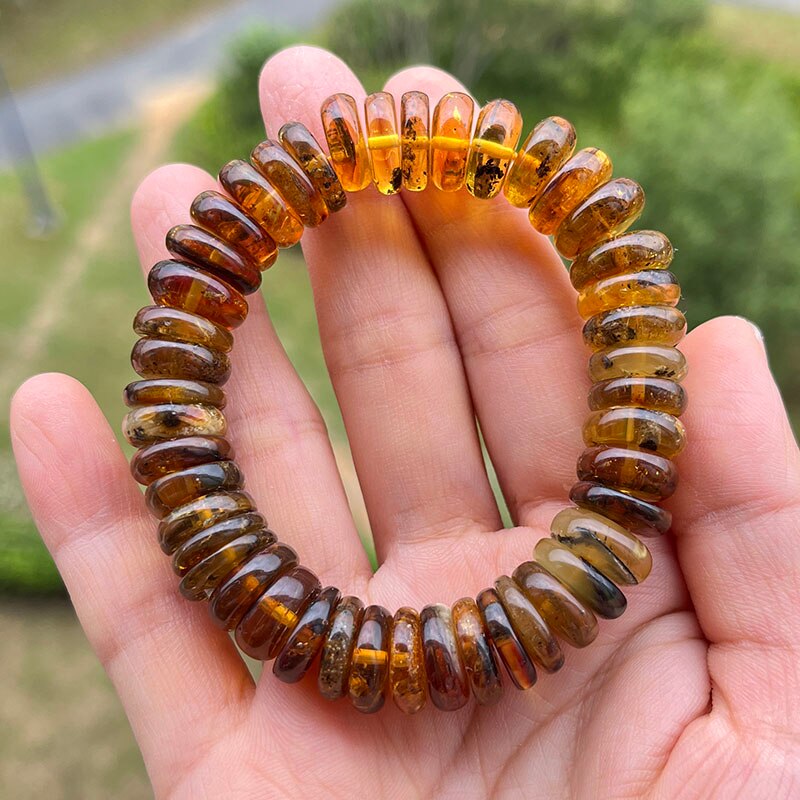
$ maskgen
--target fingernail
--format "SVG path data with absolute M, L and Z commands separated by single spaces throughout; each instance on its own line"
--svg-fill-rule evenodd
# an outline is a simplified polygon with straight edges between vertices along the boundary
M 739 318 L 748 323 L 752 329 L 755 335 L 755 337 L 763 349 L 766 351 L 766 343 L 764 335 L 760 327 L 750 320 L 745 317 L 741 317 Z

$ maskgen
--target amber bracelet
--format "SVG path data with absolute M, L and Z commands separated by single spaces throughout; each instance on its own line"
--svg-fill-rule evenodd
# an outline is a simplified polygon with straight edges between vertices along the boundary
M 130 465 L 135 479 L 146 487 L 146 505 L 159 519 L 158 539 L 180 579 L 180 592 L 190 600 L 208 600 L 212 618 L 252 658 L 274 662 L 273 673 L 284 682 L 298 682 L 315 663 L 320 694 L 329 700 L 348 696 L 355 709 L 369 713 L 381 709 L 388 694 L 403 712 L 416 713 L 428 699 L 441 710 L 458 710 L 472 695 L 480 705 L 497 702 L 503 687 L 500 663 L 517 689 L 534 685 L 538 671 L 555 672 L 565 662 L 560 639 L 576 648 L 590 645 L 598 633 L 597 617 L 619 618 L 627 601 L 619 587 L 639 584 L 651 571 L 651 555 L 639 537 L 659 536 L 670 528 L 670 513 L 656 505 L 675 491 L 677 476 L 673 458 L 684 448 L 685 430 L 678 417 L 686 407 L 684 356 L 674 347 L 685 333 L 678 282 L 668 269 L 674 251 L 664 234 L 647 230 L 625 233 L 643 210 L 642 187 L 627 178 L 613 178 L 609 156 L 594 147 L 575 152 L 574 126 L 558 116 L 537 124 L 518 150 L 522 116 L 509 100 L 494 100 L 480 109 L 473 134 L 474 100 L 461 92 L 444 95 L 429 116 L 429 98 L 419 91 L 403 94 L 398 124 L 394 97 L 381 91 L 365 99 L 366 137 L 352 96 L 337 93 L 324 102 L 321 112 L 329 156 L 302 123 L 290 122 L 252 151 L 251 163 L 232 160 L 218 175 L 226 193 L 208 191 L 197 196 L 190 209 L 195 224 L 177 225 L 165 235 L 172 259 L 159 262 L 149 272 L 148 286 L 155 303 L 136 314 L 132 365 L 141 378 L 126 387 L 124 435 L 138 449 Z M 245 295 L 258 291 L 262 272 L 275 262 L 278 250 L 298 243 L 305 227 L 317 226 L 346 205 L 347 195 L 374 183 L 381 194 L 425 190 L 429 181 L 440 191 L 468 190 L 475 198 L 490 199 L 502 193 L 513 206 L 526 209 L 535 230 L 554 237 L 556 249 L 571 262 L 570 275 L 591 356 L 590 415 L 582 431 L 588 449 L 580 456 L 569 506 L 554 517 L 550 537 L 536 543 L 534 557 L 471 599 L 391 612 L 321 584 L 292 548 L 278 540 L 248 494 L 226 433 L 224 384 L 230 373 L 231 330 L 244 322 L 248 308 Z

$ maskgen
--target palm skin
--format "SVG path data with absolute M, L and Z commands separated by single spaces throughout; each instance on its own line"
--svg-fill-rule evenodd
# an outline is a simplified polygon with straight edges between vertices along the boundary
M 170 567 L 154 543 L 154 527 L 109 427 L 86 390 L 64 375 L 38 375 L 18 390 L 12 409 L 13 438 L 21 476 L 37 523 L 62 572 L 85 630 L 117 688 L 143 752 L 156 796 L 176 798 L 346 797 L 439 798 L 795 797 L 800 793 L 799 516 L 800 459 L 757 332 L 744 320 L 724 317 L 701 326 L 687 338 L 690 446 L 679 462 L 682 484 L 670 507 L 676 518 L 673 534 L 650 543 L 656 567 L 646 583 L 628 592 L 629 609 L 621 619 L 605 624 L 591 648 L 568 651 L 566 667 L 525 694 L 508 687 L 499 705 L 444 714 L 429 708 L 408 719 L 391 706 L 371 718 L 319 698 L 311 677 L 295 688 L 278 683 L 267 669 L 256 685 L 228 637 L 211 624 L 204 609 L 179 599 Z M 552 246 L 501 200 L 482 204 L 461 193 L 380 198 L 371 190 L 351 197 L 347 209 L 304 237 L 325 355 L 343 413 L 382 566 L 373 576 L 355 531 L 323 423 L 274 336 L 264 305 L 254 300 L 238 341 L 227 416 L 248 486 L 280 535 L 323 580 L 391 609 L 473 595 L 526 558 L 566 498 L 578 454 L 587 380 L 574 296 Z M 288 119 L 301 119 L 319 136 L 318 107 L 327 94 L 341 90 L 363 99 L 363 90 L 345 64 L 321 50 L 293 47 L 268 61 L 261 78 L 261 100 L 270 137 Z M 163 232 L 186 219 L 191 199 L 215 181 L 197 169 L 177 164 L 150 174 L 133 199 L 133 228 L 144 268 L 164 256 Z M 450 76 L 430 68 L 412 68 L 393 77 L 386 88 L 397 97 L 413 87 L 436 98 L 460 86 Z M 503 531 L 481 457 L 476 415 L 517 528 Z

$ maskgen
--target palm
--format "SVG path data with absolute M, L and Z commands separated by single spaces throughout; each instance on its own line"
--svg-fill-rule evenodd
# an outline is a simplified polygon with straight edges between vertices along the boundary
M 498 707 L 404 718 L 393 707 L 372 718 L 318 698 L 310 681 L 289 689 L 266 675 L 256 686 L 232 645 L 199 610 L 177 598 L 168 563 L 148 542 L 154 529 L 101 414 L 83 389 L 63 376 L 40 376 L 22 387 L 14 405 L 15 449 L 32 509 L 69 587 L 85 628 L 123 699 L 159 797 L 376 796 L 394 797 L 619 796 L 791 796 L 800 778 L 796 744 L 800 726 L 791 710 L 800 698 L 797 648 L 800 565 L 792 547 L 798 532 L 797 495 L 800 461 L 760 344 L 747 324 L 730 319 L 708 323 L 688 337 L 691 448 L 681 460 L 683 486 L 675 502 L 676 535 L 652 543 L 656 568 L 647 583 L 631 592 L 629 610 L 584 651 L 569 651 L 566 668 L 524 695 L 509 688 Z M 393 609 L 474 594 L 529 555 L 565 496 L 578 450 L 585 391 L 584 359 L 569 285 L 552 249 L 512 208 L 433 193 L 383 200 L 367 192 L 305 241 L 326 357 L 346 424 L 382 566 L 373 577 L 357 537 L 323 425 L 275 338 L 264 308 L 256 302 L 238 340 L 228 419 L 249 486 L 276 529 L 325 580 Z M 314 128 L 320 101 L 333 91 L 362 92 L 347 67 L 321 51 L 295 48 L 270 60 L 262 78 L 262 99 L 271 133 L 285 119 L 299 118 Z M 185 219 L 191 198 L 214 180 L 194 168 L 173 166 L 150 175 L 134 199 L 134 228 L 144 267 L 163 256 L 162 231 Z M 477 417 L 517 527 L 503 532 L 484 468 L 473 416 Z M 435 97 L 458 86 L 434 69 L 414 69 L 394 77 L 388 88 L 396 95 L 416 87 Z

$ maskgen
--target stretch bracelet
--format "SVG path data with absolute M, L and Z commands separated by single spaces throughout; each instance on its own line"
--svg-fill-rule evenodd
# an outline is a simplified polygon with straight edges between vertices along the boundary
M 159 523 L 158 539 L 180 579 L 180 592 L 189 600 L 207 600 L 215 624 L 234 633 L 239 649 L 255 659 L 274 661 L 272 673 L 284 682 L 298 682 L 316 664 L 318 690 L 327 699 L 346 697 L 361 713 L 379 711 L 389 694 L 403 713 L 417 713 L 429 699 L 439 710 L 458 710 L 472 697 L 483 706 L 497 702 L 504 686 L 500 663 L 514 686 L 524 690 L 536 683 L 537 671 L 556 672 L 564 662 L 562 642 L 581 649 L 598 635 L 597 617 L 619 618 L 627 601 L 619 587 L 639 584 L 651 572 L 651 554 L 640 538 L 659 536 L 670 528 L 671 515 L 657 504 L 675 492 L 677 475 L 673 459 L 684 448 L 685 358 L 675 347 L 685 332 L 678 281 L 669 270 L 674 250 L 664 234 L 648 230 L 626 232 L 644 208 L 644 193 L 636 181 L 612 177 L 611 159 L 597 148 L 575 149 L 575 128 L 561 117 L 549 117 L 536 125 L 518 149 L 522 117 L 512 102 L 494 99 L 479 110 L 473 131 L 474 102 L 466 93 L 447 93 L 429 114 L 429 97 L 416 91 L 402 95 L 399 118 L 392 95 L 382 91 L 366 97 L 363 129 L 355 100 L 347 94 L 331 95 L 320 108 L 328 155 L 302 123 L 290 122 L 253 150 L 250 162 L 231 160 L 218 174 L 224 192 L 204 191 L 191 203 L 192 224 L 177 225 L 165 235 L 172 258 L 154 265 L 147 282 L 155 304 L 137 312 L 131 363 L 141 379 L 126 386 L 124 436 L 138 448 L 130 467 Z M 590 357 L 590 414 L 582 431 L 587 448 L 579 457 L 570 505 L 553 518 L 550 537 L 536 543 L 533 557 L 477 595 L 453 603 L 391 611 L 325 586 L 271 530 L 248 493 L 226 432 L 224 384 L 230 373 L 231 331 L 244 322 L 248 308 L 245 295 L 258 291 L 262 272 L 275 262 L 278 250 L 298 243 L 305 227 L 318 226 L 372 181 L 380 193 L 465 190 L 480 199 L 503 195 L 514 206 L 527 209 L 531 224 L 567 258 Z

